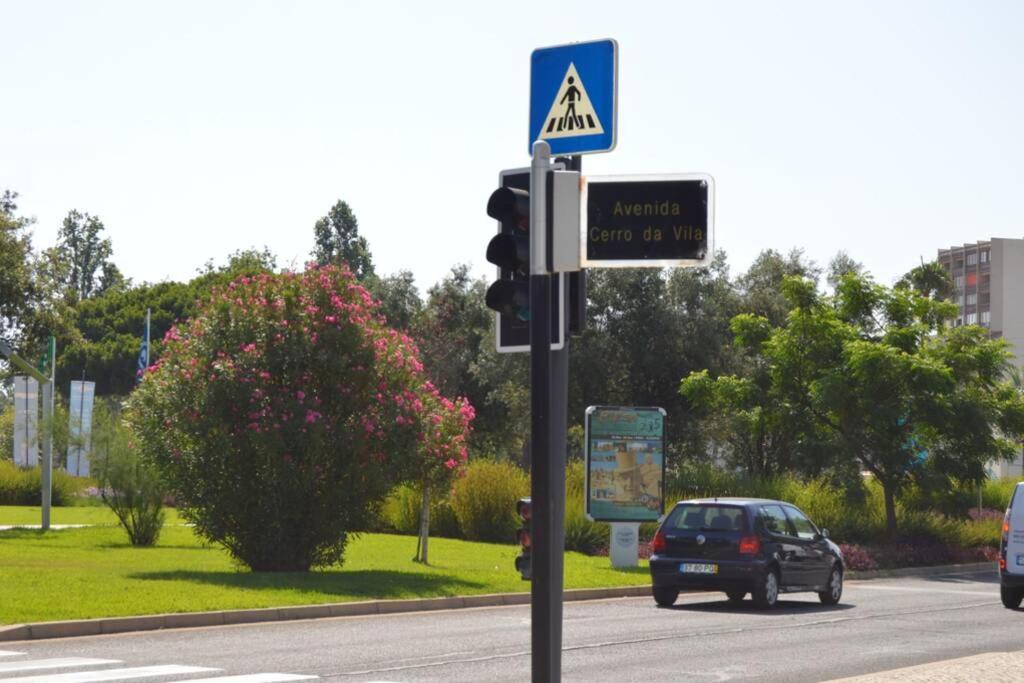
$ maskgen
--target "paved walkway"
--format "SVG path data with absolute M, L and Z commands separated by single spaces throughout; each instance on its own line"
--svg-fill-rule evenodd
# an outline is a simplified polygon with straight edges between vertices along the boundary
M 963 683 L 981 681 L 988 683 L 1013 683 L 1024 680 L 1024 652 L 992 652 L 956 659 L 941 661 L 871 674 L 840 679 L 830 683 L 869 683 L 888 682 L 913 683 Z

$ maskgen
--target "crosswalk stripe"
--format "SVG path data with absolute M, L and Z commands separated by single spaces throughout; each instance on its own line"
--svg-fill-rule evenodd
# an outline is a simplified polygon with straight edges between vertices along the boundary
M 205 672 L 218 671 L 214 668 L 171 665 L 137 667 L 57 674 L 51 674 L 3 679 L 3 683 L 85 683 L 160 676 L 167 676 Z
M 0 657 L 13 656 L 23 655 L 23 652 L 18 652 L 12 651 L 0 650 Z
M 56 658 L 0 663 L 0 673 L 5 673 L 43 669 L 58 668 L 65 668 L 79 666 L 89 666 L 121 663 L 121 660 L 99 659 L 74 657 Z
M 318 679 L 318 676 L 293 674 L 269 673 L 260 673 L 256 674 L 237 675 L 211 678 L 195 679 L 191 679 L 184 683 L 274 683 L 303 680 Z

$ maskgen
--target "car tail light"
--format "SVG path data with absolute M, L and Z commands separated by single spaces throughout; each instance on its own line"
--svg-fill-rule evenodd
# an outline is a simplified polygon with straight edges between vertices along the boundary
M 740 554 L 746 554 L 755 555 L 760 552 L 761 546 L 759 537 L 755 535 L 749 535 L 741 538 L 739 542 L 739 550 Z
M 1001 570 L 1005 570 L 1006 568 L 1006 559 L 1001 557 L 1000 559 L 999 557 L 999 569 Z
M 659 530 L 655 535 L 652 542 L 651 549 L 652 553 L 663 553 L 666 549 L 666 539 L 663 533 Z
M 1006 534 L 1008 533 L 1010 528 L 1008 519 L 1004 519 L 1004 521 L 1002 527 L 1002 531 L 1005 535 Z

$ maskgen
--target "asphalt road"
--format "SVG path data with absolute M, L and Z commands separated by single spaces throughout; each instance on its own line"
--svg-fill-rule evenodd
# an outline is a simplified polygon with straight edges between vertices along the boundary
M 784 595 L 778 609 L 762 612 L 749 603 L 733 607 L 718 593 L 683 595 L 672 609 L 658 609 L 651 599 L 630 598 L 565 604 L 563 674 L 566 681 L 821 681 L 982 653 L 1024 650 L 1024 612 L 1006 610 L 999 602 L 997 577 L 991 573 L 847 582 L 841 605 L 824 608 L 813 594 Z M 86 680 L 119 680 L 135 674 L 143 681 L 219 679 L 223 677 L 272 673 L 358 681 L 521 681 L 529 679 L 529 608 L 517 606 L 156 632 L 0 644 L 0 683 L 46 680 L 69 683 Z M 296 680 L 287 677 L 247 676 L 236 681 Z M 104 678 L 98 672 L 113 669 L 136 672 Z M 144 669 L 153 666 L 197 667 L 186 669 Z M 25 669 L 30 662 L 42 662 L 43 668 Z

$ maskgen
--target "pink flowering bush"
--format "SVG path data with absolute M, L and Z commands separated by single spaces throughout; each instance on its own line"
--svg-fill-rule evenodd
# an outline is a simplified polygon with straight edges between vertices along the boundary
M 156 463 L 180 510 L 202 536 L 224 545 L 234 557 L 254 570 L 301 571 L 342 561 L 349 534 L 366 528 L 378 504 L 396 483 L 421 477 L 425 469 L 454 473 L 464 462 L 473 409 L 464 399 L 453 401 L 441 396 L 424 375 L 416 347 L 409 338 L 387 327 L 369 294 L 345 268 L 311 266 L 306 272 L 246 276 L 214 292 L 192 320 L 167 332 L 164 354 L 132 396 L 128 416 L 145 455 Z

